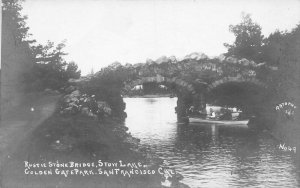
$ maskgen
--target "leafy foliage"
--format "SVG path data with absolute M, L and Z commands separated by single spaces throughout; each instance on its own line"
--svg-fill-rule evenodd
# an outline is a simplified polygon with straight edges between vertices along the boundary
M 269 66 L 276 68 L 274 71 L 268 71 L 263 67 L 257 71 L 258 78 L 268 84 L 273 92 L 272 95 L 275 98 L 272 100 L 295 100 L 295 97 L 299 91 L 299 85 L 300 81 L 299 76 L 300 70 L 299 66 L 300 58 L 300 25 L 298 25 L 290 32 L 282 32 L 277 30 L 266 38 L 261 33 L 261 28 L 258 24 L 253 22 L 249 14 L 243 15 L 242 23 L 235 25 L 230 25 L 229 29 L 236 37 L 235 41 L 232 45 L 226 44 L 224 45 L 228 48 L 228 52 L 224 55 L 228 56 L 232 55 L 239 58 L 245 58 L 256 61 L 256 63 L 264 62 Z
M 228 52 L 224 55 L 229 56 L 233 56 L 239 58 L 244 58 L 258 62 L 260 62 L 260 55 L 262 51 L 263 40 L 263 36 L 261 32 L 261 28 L 258 24 L 253 22 L 249 14 L 243 14 L 242 18 L 242 22 L 236 25 L 231 25 L 230 24 L 229 29 L 235 36 L 235 42 L 232 44 L 223 44 L 228 48 Z
M 3 0 L 2 3 L 2 10 L 3 22 L 7 23 L 9 28 L 12 28 L 13 35 L 16 43 L 27 42 L 34 42 L 32 41 L 26 40 L 31 34 L 30 35 L 28 31 L 30 27 L 26 26 L 26 22 L 27 16 L 22 16 L 20 12 L 21 12 L 22 8 L 21 3 L 24 0 Z
M 81 90 L 90 95 L 95 95 L 96 100 L 102 101 L 106 101 L 112 110 L 112 116 L 117 117 L 126 118 L 126 113 L 124 112 L 125 108 L 125 104 L 122 98 L 121 93 L 124 87 L 124 82 L 134 76 L 134 70 L 131 66 L 127 65 L 128 66 L 123 66 L 119 63 L 114 63 L 98 72 L 88 82 L 84 82 L 81 86 Z
M 273 33 L 266 39 L 266 43 L 264 47 L 264 59 L 268 64 L 277 66 L 278 70 L 276 74 L 274 74 L 273 79 L 273 85 L 277 88 L 276 90 L 279 100 L 284 100 L 288 99 L 292 101 L 296 100 L 295 98 L 299 96 L 300 88 L 299 89 L 300 77 L 300 25 L 298 25 L 290 32 L 283 32 L 277 31 Z
M 26 16 L 21 15 L 22 5 L 23 0 L 3 0 L 3 27 L 7 27 L 9 28 L 8 32 L 12 35 L 14 40 L 15 46 L 22 44 L 22 48 L 31 58 L 34 61 L 32 69 L 23 75 L 23 81 L 25 86 L 26 84 L 25 90 L 30 91 L 42 90 L 48 88 L 57 90 L 63 87 L 68 85 L 67 81 L 71 78 L 80 78 L 80 71 L 76 70 L 78 69 L 77 65 L 73 62 L 68 63 L 63 59 L 66 54 L 63 50 L 65 46 L 65 41 L 55 46 L 53 42 L 49 42 L 45 45 L 36 45 L 36 41 L 27 39 L 32 35 L 28 32 L 29 28 L 26 24 Z
M 36 62 L 30 75 L 26 75 L 27 77 L 27 83 L 32 83 L 32 89 L 41 90 L 47 88 L 58 90 L 60 88 L 68 86 L 68 80 L 72 78 L 76 79 L 80 77 L 80 71 L 77 70 L 78 66 L 73 62 L 68 63 L 64 60 L 63 56 L 68 55 L 62 50 L 65 46 L 64 42 L 60 43 L 55 47 L 53 42 L 48 42 L 46 46 L 40 45 L 31 47 L 33 52 L 34 58 Z
M 61 109 L 60 113 L 62 114 L 69 115 L 78 115 L 80 114 L 85 115 L 89 117 L 97 118 L 101 120 L 106 117 L 107 117 L 111 114 L 111 110 L 109 106 L 106 102 L 102 101 L 96 101 L 95 96 L 96 95 L 92 95 L 82 94 L 77 90 L 76 90 L 71 93 L 67 95 L 64 96 L 61 106 Z

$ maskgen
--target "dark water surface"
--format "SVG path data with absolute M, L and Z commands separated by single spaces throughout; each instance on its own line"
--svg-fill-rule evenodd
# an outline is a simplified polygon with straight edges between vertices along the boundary
M 278 187 L 282 188 L 291 187 L 299 187 L 300 183 L 300 176 L 299 165 L 296 164 L 296 155 L 291 152 L 283 151 L 279 149 L 279 143 L 266 133 L 254 133 L 245 128 L 219 127 L 216 125 L 207 125 L 195 124 L 186 126 L 177 124 L 175 109 L 177 98 L 125 98 L 127 115 L 126 124 L 133 136 L 141 139 L 141 144 L 149 148 L 158 157 L 163 159 L 179 173 L 184 176 L 182 182 L 193 188 L 204 187 L 219 188 L 230 187 Z

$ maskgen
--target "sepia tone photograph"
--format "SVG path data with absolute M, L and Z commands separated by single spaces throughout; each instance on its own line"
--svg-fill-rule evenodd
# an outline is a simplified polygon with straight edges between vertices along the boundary
M 298 188 L 300 184 L 300 0 L 91 0 L 1 0 L 1 15 L 0 118 L 0 188 Z

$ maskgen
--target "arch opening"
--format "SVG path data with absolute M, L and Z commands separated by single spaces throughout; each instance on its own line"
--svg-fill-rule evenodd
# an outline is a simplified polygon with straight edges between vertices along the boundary
M 194 86 L 191 84 L 189 84 L 183 80 L 175 78 L 169 78 L 158 76 L 154 77 L 149 77 L 143 78 L 125 83 L 124 96 L 131 96 L 127 94 L 137 93 L 142 95 L 153 94 L 158 94 L 155 92 L 162 91 L 167 94 L 171 97 L 177 97 L 177 105 L 175 109 L 175 113 L 177 114 L 178 121 L 186 121 L 187 117 L 187 110 L 193 103 L 197 95 Z
M 268 100 L 266 100 L 268 96 L 267 95 L 266 88 L 261 84 L 257 84 L 256 82 L 246 81 L 243 82 L 239 81 L 229 81 L 223 83 L 217 84 L 213 87 L 210 88 L 207 94 L 207 102 L 214 105 L 229 107 L 235 107 L 241 110 L 248 116 L 255 116 L 261 113 L 264 109 Z

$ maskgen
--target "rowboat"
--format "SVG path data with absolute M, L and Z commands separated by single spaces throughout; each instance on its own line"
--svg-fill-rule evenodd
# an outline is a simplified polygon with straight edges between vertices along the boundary
M 228 125 L 236 125 L 247 126 L 247 125 L 249 121 L 250 120 L 220 120 L 206 119 L 195 117 L 189 117 L 189 122 L 192 123 L 206 123 L 211 124 Z

